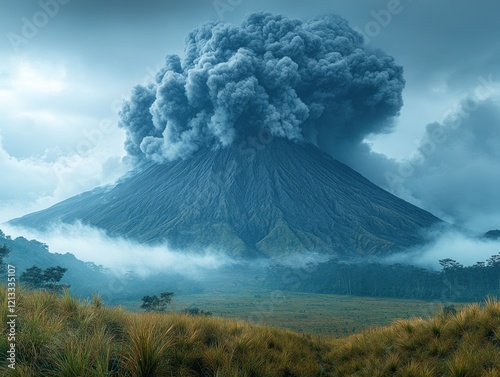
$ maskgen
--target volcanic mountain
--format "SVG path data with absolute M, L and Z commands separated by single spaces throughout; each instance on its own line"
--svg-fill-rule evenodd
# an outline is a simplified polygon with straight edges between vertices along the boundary
M 339 256 L 380 255 L 401 251 L 425 241 L 425 230 L 441 222 L 438 218 L 386 192 L 334 158 L 356 154 L 356 148 L 368 135 L 390 132 L 403 105 L 402 91 L 405 85 L 403 70 L 391 56 L 365 48 L 364 37 L 339 16 L 328 15 L 302 20 L 264 12 L 250 13 L 239 26 L 223 22 L 207 22 L 192 30 L 186 38 L 183 56 L 167 55 L 163 66 L 148 83 L 135 86 L 120 110 L 118 125 L 126 132 L 125 151 L 137 168 L 112 187 L 99 188 L 69 199 L 50 208 L 12 221 L 16 225 L 46 229 L 52 224 L 76 222 L 105 230 L 108 234 L 151 244 L 167 242 L 173 248 L 192 251 L 214 248 L 242 257 L 273 257 L 314 251 Z
M 441 222 L 433 215 L 406 202 L 383 190 L 347 166 L 334 159 L 310 143 L 298 143 L 278 138 L 255 149 L 232 146 L 216 149 L 202 148 L 189 158 L 161 164 L 150 164 L 123 178 L 113 187 L 98 188 L 71 198 L 42 211 L 11 221 L 12 225 L 44 229 L 55 223 L 72 223 L 78 221 L 87 225 L 103 229 L 111 236 L 121 236 L 141 242 L 155 244 L 167 241 L 172 247 L 192 250 L 197 248 L 212 247 L 242 257 L 266 256 L 273 257 L 313 251 L 341 256 L 378 255 L 399 251 L 424 242 L 423 231 Z

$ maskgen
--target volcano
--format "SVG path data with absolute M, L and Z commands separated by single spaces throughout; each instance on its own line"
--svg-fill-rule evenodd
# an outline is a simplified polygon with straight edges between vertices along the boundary
M 11 221 L 12 225 L 42 229 L 58 223 L 71 223 L 78 222 L 105 230 L 111 236 L 119 236 L 150 244 L 166 242 L 174 248 L 194 250 L 209 247 L 225 251 L 232 255 L 251 258 L 259 256 L 274 257 L 314 251 L 339 256 L 382 255 L 400 251 L 424 242 L 423 231 L 442 222 L 431 214 L 379 188 L 361 175 L 309 143 L 298 143 L 276 137 L 273 141 L 253 149 L 233 146 L 215 149 L 206 148 L 198 151 L 189 158 L 162 164 L 150 164 L 123 178 L 112 187 L 99 188 L 71 198 L 42 211 Z
M 43 211 L 12 221 L 14 225 L 47 229 L 52 224 L 78 222 L 105 230 L 108 234 L 151 244 L 167 242 L 171 247 L 184 250 L 220 249 L 234 256 L 279 258 L 284 255 L 312 252 L 341 256 L 380 255 L 401 251 L 425 241 L 424 231 L 441 222 L 438 218 L 386 192 L 334 158 L 344 150 L 354 153 L 357 145 L 370 135 L 389 132 L 403 105 L 402 92 L 405 85 L 402 67 L 397 65 L 393 57 L 365 48 L 363 37 L 339 16 L 329 15 L 300 20 L 264 12 L 248 14 L 239 26 L 220 21 L 204 23 L 187 35 L 183 57 L 167 54 L 164 65 L 149 83 L 135 87 L 119 113 L 119 125 L 126 133 L 125 151 L 137 170 L 112 187 L 100 188 L 69 199 Z

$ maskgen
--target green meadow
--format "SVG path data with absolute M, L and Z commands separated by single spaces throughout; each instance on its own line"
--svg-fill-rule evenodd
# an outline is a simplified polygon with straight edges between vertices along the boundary
M 245 289 L 239 288 L 228 289 L 207 293 L 174 296 L 171 307 L 175 311 L 179 311 L 185 308 L 195 307 L 212 312 L 213 316 L 238 319 L 248 321 L 252 323 L 278 327 L 317 336 L 329 336 L 340 337 L 375 326 L 389 325 L 395 319 L 418 317 L 427 318 L 439 313 L 442 308 L 449 305 L 453 305 L 458 309 L 464 303 L 434 302 L 415 300 L 393 299 L 290 292 L 275 291 L 252 288 Z M 140 301 L 127 301 L 122 304 L 127 309 L 133 311 L 140 311 Z

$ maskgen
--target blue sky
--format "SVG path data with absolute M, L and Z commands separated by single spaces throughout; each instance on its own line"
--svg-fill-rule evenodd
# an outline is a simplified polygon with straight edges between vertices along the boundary
M 185 35 L 201 23 L 211 19 L 239 24 L 248 12 L 264 10 L 292 17 L 305 18 L 333 12 L 339 14 L 366 35 L 369 49 L 382 49 L 404 67 L 406 84 L 403 94 L 404 106 L 391 134 L 369 136 L 364 151 L 356 151 L 345 161 L 382 187 L 448 220 L 479 232 L 500 227 L 500 104 L 500 27 L 497 20 L 500 4 L 492 0 L 469 2 L 419 0 L 327 1 L 262 1 L 236 0 L 138 1 L 52 0 L 30 1 L 0 0 L 0 168 L 2 172 L 0 190 L 0 222 L 45 207 L 70 196 L 115 180 L 129 168 L 122 163 L 124 134 L 117 126 L 117 111 L 122 100 L 128 96 L 133 86 L 151 79 L 152 75 L 163 63 L 164 56 L 171 53 L 182 54 Z M 426 142 L 434 127 L 442 130 L 444 137 Z M 451 120 L 459 118 L 459 127 Z

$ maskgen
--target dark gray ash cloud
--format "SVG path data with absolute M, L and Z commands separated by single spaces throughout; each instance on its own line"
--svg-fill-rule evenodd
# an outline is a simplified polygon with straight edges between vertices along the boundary
M 498 98 L 492 98 L 481 101 L 474 97 L 469 96 L 461 102 L 459 107 L 444 120 L 427 125 L 425 134 L 418 147 L 418 153 L 410 160 L 389 171 L 394 174 L 388 180 L 389 188 L 402 197 L 432 211 L 443 218 L 479 232 L 500 228 L 500 163 L 500 137 L 499 128 L 500 112 Z
M 399 161 L 374 152 L 364 143 L 352 145 L 347 149 L 337 151 L 342 157 L 342 161 L 357 170 L 375 183 L 404 199 L 426 210 L 447 221 L 481 234 L 491 229 L 500 229 L 500 135 L 499 131 L 500 119 L 500 105 L 496 87 L 492 87 L 494 96 L 479 98 L 475 95 L 470 95 L 461 100 L 453 111 L 441 121 L 428 124 L 422 138 L 416 145 L 409 158 Z
M 157 73 L 155 82 L 147 86 L 137 86 L 121 111 L 120 125 L 127 131 L 126 151 L 136 160 L 150 160 L 161 162 L 185 157 L 201 147 L 225 147 L 263 128 L 267 129 L 273 136 L 287 138 L 294 141 L 307 140 L 330 152 L 345 143 L 358 143 L 371 133 L 386 132 L 391 126 L 390 119 L 398 114 L 402 106 L 402 91 L 405 85 L 402 68 L 395 63 L 393 58 L 378 51 L 365 50 L 362 36 L 351 28 L 343 18 L 333 15 L 314 18 L 306 21 L 260 12 L 251 14 L 238 26 L 221 22 L 206 23 L 191 32 L 186 39 L 184 58 L 169 54 L 164 67 Z

